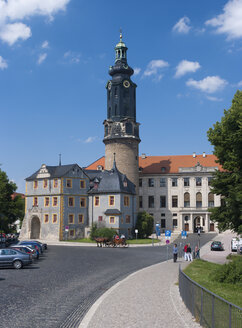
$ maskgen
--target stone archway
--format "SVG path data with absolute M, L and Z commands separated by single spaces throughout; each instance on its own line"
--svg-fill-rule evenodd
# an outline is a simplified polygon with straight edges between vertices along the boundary
M 40 221 L 38 217 L 36 216 L 34 216 L 31 221 L 31 228 L 30 239 L 39 239 L 40 237 Z
M 200 227 L 201 229 L 201 222 L 202 218 L 200 216 L 196 216 L 194 220 L 194 233 L 198 232 L 197 231 L 197 228 Z

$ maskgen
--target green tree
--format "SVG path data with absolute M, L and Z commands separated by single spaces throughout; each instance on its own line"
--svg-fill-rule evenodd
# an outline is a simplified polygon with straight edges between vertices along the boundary
M 9 181 L 8 177 L 6 173 L 0 169 L 0 229 L 4 231 L 5 232 L 10 232 L 11 230 L 10 224 L 11 225 L 12 224 L 18 219 L 22 220 L 24 216 L 24 202 L 19 195 L 14 198 L 12 196 L 14 192 L 15 192 L 17 188 L 16 184 L 10 181 Z
M 214 178 L 212 182 L 212 192 L 215 194 L 221 195 L 221 206 L 211 209 L 211 219 L 218 222 L 218 226 L 221 231 L 225 231 L 227 228 L 239 233 L 242 233 L 242 91 L 237 91 L 232 101 L 232 107 L 228 110 L 224 110 L 224 115 L 221 120 L 221 122 L 216 122 L 208 131 L 208 139 L 214 147 L 214 153 L 218 159 L 217 162 L 222 166 L 223 170 L 214 172 Z
M 153 216 L 144 211 L 138 213 L 136 225 L 136 229 L 138 229 L 138 236 L 141 238 L 146 238 L 150 236 L 153 232 L 154 225 L 154 221 Z

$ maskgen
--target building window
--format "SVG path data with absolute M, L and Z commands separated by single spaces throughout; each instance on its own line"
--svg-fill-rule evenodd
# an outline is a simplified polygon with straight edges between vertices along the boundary
M 187 191 L 185 194 L 184 192 L 184 207 L 190 207 L 190 195 Z
M 178 224 L 178 220 L 177 219 L 173 219 L 173 228 L 177 228 Z
M 131 230 L 132 229 L 128 228 L 128 233 L 129 237 L 131 234 Z
M 33 200 L 33 206 L 38 206 L 38 197 L 34 197 Z
M 161 219 L 161 227 L 162 229 L 166 228 L 166 219 Z
M 139 207 L 142 208 L 143 208 L 143 197 L 141 196 L 139 196 Z
M 161 217 L 165 217 L 165 213 L 161 213 Z
M 213 193 L 209 193 L 208 196 L 208 207 L 214 207 L 214 194 Z
M 139 181 L 139 187 L 142 187 L 142 178 L 140 178 Z
M 94 199 L 94 206 L 96 207 L 100 205 L 100 197 L 99 196 L 95 196 Z
M 166 206 L 166 196 L 160 196 L 160 208 L 165 208 Z
M 201 186 L 202 184 L 202 178 L 200 177 L 196 177 L 196 186 Z
M 148 207 L 150 208 L 154 208 L 154 196 L 148 196 Z
M 84 222 L 84 215 L 83 214 L 79 214 L 78 217 L 78 222 L 79 224 L 83 224 Z
M 68 223 L 70 224 L 74 224 L 74 214 L 69 214 L 68 219 Z
M 125 223 L 130 224 L 131 221 L 130 216 L 131 215 L 126 215 L 125 219 Z
M 85 180 L 80 180 L 80 189 L 83 189 L 87 186 L 85 184 Z
M 197 194 L 196 192 L 196 206 L 197 208 L 201 208 L 202 206 L 202 195 L 199 191 Z
M 148 181 L 148 186 L 150 187 L 154 187 L 154 178 L 149 178 Z
M 85 208 L 86 206 L 86 198 L 82 197 L 80 199 L 80 207 Z
M 124 206 L 128 207 L 130 204 L 130 200 L 129 196 L 124 196 Z
M 58 179 L 54 179 L 53 186 L 54 188 L 58 188 Z
M 213 177 L 209 177 L 207 178 L 208 182 L 208 186 L 211 186 L 211 183 L 213 179 Z
M 172 187 L 176 187 L 177 185 L 177 183 L 178 179 L 176 178 L 172 178 Z
M 172 196 L 172 207 L 178 207 L 178 196 Z
M 47 188 L 48 184 L 48 180 L 46 179 L 44 179 L 43 182 L 43 188 Z
M 160 187 L 166 187 L 166 178 L 160 178 Z
M 72 188 L 72 179 L 67 179 L 66 182 L 66 187 L 68 188 Z
M 57 223 L 57 214 L 52 214 L 52 222 L 53 224 Z
M 115 196 L 109 196 L 109 206 L 114 206 L 115 204 Z
M 102 216 L 98 216 L 98 222 L 102 222 L 103 221 L 103 217 Z
M 70 229 L 69 232 L 69 237 L 75 237 L 75 229 Z
M 72 197 L 68 197 L 68 206 L 70 207 L 74 207 L 74 198 Z
M 190 186 L 190 179 L 188 178 L 184 178 L 184 186 L 186 187 Z
M 49 207 L 50 202 L 50 198 L 49 197 L 45 197 L 44 200 L 44 207 Z
M 52 199 L 52 206 L 54 207 L 58 206 L 58 197 L 54 196 Z
M 110 224 L 114 224 L 115 222 L 115 217 L 114 216 L 110 216 L 109 218 L 109 222 Z
M 37 189 L 38 187 L 38 181 L 36 179 L 34 182 L 34 189 Z
M 48 223 L 49 221 L 49 216 L 50 215 L 46 214 L 44 216 L 44 223 Z
M 164 172 L 162 173 L 166 172 L 166 167 L 161 167 L 161 172 Z

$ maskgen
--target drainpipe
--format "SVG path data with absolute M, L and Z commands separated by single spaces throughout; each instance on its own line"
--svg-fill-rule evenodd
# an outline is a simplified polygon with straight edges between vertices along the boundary
M 93 194 L 92 196 L 92 228 L 93 226 Z

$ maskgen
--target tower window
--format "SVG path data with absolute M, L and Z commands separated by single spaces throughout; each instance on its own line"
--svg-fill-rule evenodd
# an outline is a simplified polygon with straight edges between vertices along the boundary
M 132 134 L 132 124 L 130 123 L 126 123 L 126 133 L 128 134 Z
M 115 111 L 114 115 L 117 116 L 117 104 L 115 104 Z
M 115 91 L 114 95 L 117 96 L 117 87 L 115 87 Z

